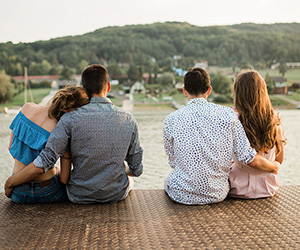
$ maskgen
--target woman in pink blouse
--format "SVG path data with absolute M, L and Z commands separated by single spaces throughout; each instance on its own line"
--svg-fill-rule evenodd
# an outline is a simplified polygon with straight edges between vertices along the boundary
M 284 147 L 286 140 L 284 137 L 283 128 L 278 115 L 274 113 L 267 90 L 266 84 L 263 78 L 258 72 L 251 70 L 244 70 L 236 78 L 233 85 L 233 89 L 235 97 L 235 106 L 236 110 L 239 114 L 239 119 L 243 126 L 252 148 L 267 159 L 271 161 L 277 161 L 282 164 L 284 157 Z M 231 188 L 229 194 L 230 197 L 250 199 L 260 198 L 273 196 L 279 187 L 277 176 L 272 173 L 252 168 L 239 162 L 234 157 L 229 178 Z

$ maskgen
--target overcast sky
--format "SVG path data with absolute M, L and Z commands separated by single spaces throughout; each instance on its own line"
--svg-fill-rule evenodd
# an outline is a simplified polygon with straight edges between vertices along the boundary
M 157 22 L 175 21 L 186 22 L 200 26 L 223 25 L 237 24 L 246 22 L 263 23 L 275 23 L 282 22 L 286 23 L 295 22 L 300 22 L 300 0 L 253 0 L 249 1 L 239 0 L 138 0 L 24 0 L 0 0 L 0 42 L 5 42 L 12 41 L 13 43 L 24 42 L 31 42 L 39 40 L 48 40 L 53 38 L 71 35 L 79 35 L 87 33 L 103 27 L 112 26 L 119 26 L 135 24 L 149 24 Z

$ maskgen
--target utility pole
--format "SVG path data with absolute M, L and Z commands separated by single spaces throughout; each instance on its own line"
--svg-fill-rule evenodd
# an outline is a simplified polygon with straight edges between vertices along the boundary
M 27 103 L 27 68 L 25 65 L 24 70 L 24 104 Z

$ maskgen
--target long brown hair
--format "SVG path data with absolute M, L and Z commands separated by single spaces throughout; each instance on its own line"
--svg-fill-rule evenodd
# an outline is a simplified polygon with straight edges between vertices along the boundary
M 285 140 L 281 138 L 277 131 L 277 127 L 281 124 L 278 114 L 276 116 L 267 91 L 266 84 L 262 76 L 258 72 L 251 70 L 243 70 L 236 78 L 233 84 L 233 89 L 235 97 L 234 100 L 235 107 L 239 114 L 239 119 L 243 126 L 252 148 L 258 151 L 266 153 L 276 145 L 277 155 L 281 150 L 280 143 L 282 140 L 285 144 Z
M 68 86 L 58 91 L 50 101 L 50 105 L 48 111 L 48 116 L 51 118 L 55 118 L 58 122 L 62 116 L 66 113 L 74 110 L 88 103 L 89 103 L 89 99 L 84 88 L 80 87 L 72 86 Z

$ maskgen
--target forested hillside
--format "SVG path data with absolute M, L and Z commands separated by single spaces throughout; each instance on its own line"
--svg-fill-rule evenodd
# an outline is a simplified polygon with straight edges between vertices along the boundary
M 15 44 L 9 43 L 0 43 L 0 69 L 4 69 L 8 75 L 22 75 L 24 66 L 28 66 L 30 74 L 60 74 L 64 68 L 78 73 L 88 64 L 95 63 L 104 64 L 108 66 L 116 65 L 124 71 L 133 66 L 142 66 L 144 72 L 150 72 L 158 68 L 170 69 L 174 64 L 173 56 L 178 55 L 182 57 L 178 62 L 178 67 L 187 68 L 193 66 L 195 61 L 207 60 L 209 65 L 226 66 L 251 64 L 259 68 L 267 67 L 276 62 L 300 61 L 300 23 L 280 24 L 256 24 L 250 23 L 227 26 L 214 26 L 202 27 L 191 25 L 187 23 L 169 22 L 165 23 L 157 23 L 146 25 L 130 25 L 122 27 L 106 27 L 83 35 L 71 37 L 65 37 L 31 43 L 23 43 Z

